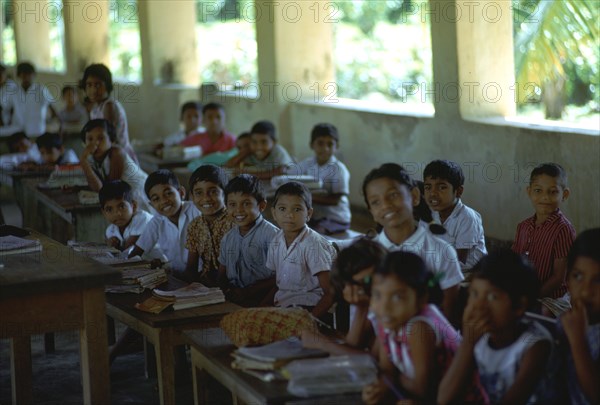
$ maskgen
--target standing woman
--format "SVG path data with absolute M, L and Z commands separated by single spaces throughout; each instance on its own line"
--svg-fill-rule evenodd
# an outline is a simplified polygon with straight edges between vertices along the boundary
M 103 64 L 92 64 L 85 69 L 81 85 L 92 104 L 92 108 L 90 114 L 90 119 L 106 119 L 113 125 L 116 131 L 116 139 L 115 143 L 120 146 L 137 164 L 138 160 L 132 147 L 129 141 L 127 118 L 125 111 L 121 104 L 115 99 L 110 96 L 113 89 L 112 75 L 109 69 Z

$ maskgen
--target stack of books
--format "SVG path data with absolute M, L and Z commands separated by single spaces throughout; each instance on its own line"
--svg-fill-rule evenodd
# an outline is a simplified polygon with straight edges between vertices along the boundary
M 118 268 L 122 271 L 121 284 L 117 285 L 110 285 L 106 286 L 106 292 L 119 293 L 124 293 L 129 292 L 141 294 L 146 289 L 152 289 L 168 281 L 166 271 L 162 268 L 150 269 L 148 263 L 141 263 L 136 265 Z
M 153 296 L 141 303 L 137 303 L 135 307 L 143 311 L 154 313 L 159 313 L 170 306 L 175 310 L 186 309 L 224 302 L 225 298 L 223 292 L 218 288 L 209 288 L 200 283 L 193 283 L 177 290 L 167 291 L 157 289 L 153 290 Z
M 36 239 L 26 239 L 11 235 L 9 235 L 0 237 L 0 257 L 2 256 L 16 254 L 35 252 L 39 252 L 42 251 L 42 245 L 40 241 Z
M 280 369 L 292 361 L 298 359 L 315 358 L 328 356 L 328 353 L 319 349 L 314 349 L 304 348 L 301 341 L 298 337 L 290 337 L 290 338 L 265 345 L 256 347 L 243 347 L 239 348 L 232 353 L 234 359 L 232 363 L 232 368 L 239 369 L 264 381 L 269 381 L 283 378 Z
M 52 189 L 66 187 L 74 187 L 78 186 L 83 187 L 88 186 L 87 179 L 80 165 L 62 165 L 57 167 L 50 175 L 49 179 L 44 183 L 37 184 L 40 189 Z

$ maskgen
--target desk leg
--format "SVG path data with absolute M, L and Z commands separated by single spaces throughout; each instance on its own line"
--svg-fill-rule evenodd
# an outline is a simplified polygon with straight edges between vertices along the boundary
M 156 367 L 159 386 L 160 405 L 175 405 L 175 371 L 173 330 L 169 329 L 161 329 L 159 332 L 159 338 L 155 340 Z
M 194 399 L 194 405 L 208 404 L 208 392 L 206 386 L 208 375 L 205 370 L 203 370 L 200 364 L 201 360 L 197 355 L 195 350 L 191 350 L 192 364 L 192 376 Z
M 11 345 L 11 370 L 12 398 L 13 404 L 28 404 L 33 403 L 32 390 L 32 374 L 31 351 L 31 343 L 30 336 L 24 337 L 17 337 L 10 339 Z
M 104 292 L 102 288 L 83 291 L 82 295 L 84 319 L 83 328 L 80 332 L 81 360 L 81 369 L 83 385 L 84 404 L 106 404 L 110 403 L 110 385 L 108 359 L 108 351 L 106 329 L 105 302 Z

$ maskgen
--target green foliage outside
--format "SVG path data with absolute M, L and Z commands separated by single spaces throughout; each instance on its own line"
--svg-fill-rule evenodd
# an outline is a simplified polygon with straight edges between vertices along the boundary
M 513 26 L 515 50 L 515 75 L 520 88 L 518 103 L 520 111 L 534 111 L 543 107 L 545 118 L 552 119 L 567 118 L 578 121 L 588 116 L 600 120 L 599 92 L 600 78 L 599 70 L 600 54 L 600 26 L 598 22 L 600 18 L 600 3 L 596 0 L 513 0 Z

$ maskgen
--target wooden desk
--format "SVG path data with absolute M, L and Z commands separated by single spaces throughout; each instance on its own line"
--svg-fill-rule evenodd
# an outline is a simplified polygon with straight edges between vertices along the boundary
M 239 400 L 248 404 L 309 404 L 313 405 L 326 404 L 362 404 L 360 394 L 334 395 L 318 397 L 304 398 L 295 397 L 287 391 L 287 381 L 279 381 L 265 382 L 240 370 L 235 370 L 231 368 L 232 359 L 231 354 L 236 348 L 220 328 L 211 328 L 209 329 L 185 331 L 183 334 L 191 348 L 194 391 L 194 399 L 196 405 L 207 403 L 206 393 L 204 389 L 203 374 L 210 375 L 227 388 L 232 394 L 234 405 Z
M 120 321 L 144 336 L 154 345 L 156 357 L 160 400 L 161 404 L 175 404 L 175 376 L 174 347 L 186 344 L 180 332 L 186 329 L 216 327 L 223 316 L 242 308 L 237 305 L 229 302 L 182 310 L 174 311 L 168 309 L 160 314 L 152 314 L 141 311 L 134 308 L 135 303 L 143 301 L 151 295 L 150 290 L 142 294 L 107 294 L 107 314 L 112 318 Z M 169 285 L 164 289 L 176 289 L 186 284 L 170 277 Z
M 27 196 L 23 207 L 24 225 L 46 234 L 62 243 L 66 243 L 70 239 L 81 241 L 104 242 L 105 231 L 108 224 L 101 212 L 99 204 L 84 205 L 79 203 L 78 190 L 42 189 L 37 188 L 40 179 L 22 179 L 24 192 Z
M 81 367 L 83 387 L 83 403 L 88 404 L 110 404 L 110 389 L 106 327 L 104 285 L 120 278 L 119 271 L 76 254 L 73 250 L 35 232 L 32 237 L 40 239 L 44 245 L 41 252 L 0 256 L 4 268 L 0 269 L 0 338 L 11 338 L 11 367 L 13 403 L 32 403 L 31 335 L 70 330 L 80 330 Z
M 167 169 L 171 170 L 177 168 L 185 167 L 193 160 L 198 159 L 196 158 L 183 159 L 185 158 L 169 158 L 165 159 L 158 157 L 153 154 L 149 152 L 144 152 L 138 154 L 139 163 L 141 168 L 148 173 L 151 173 L 159 169 Z

